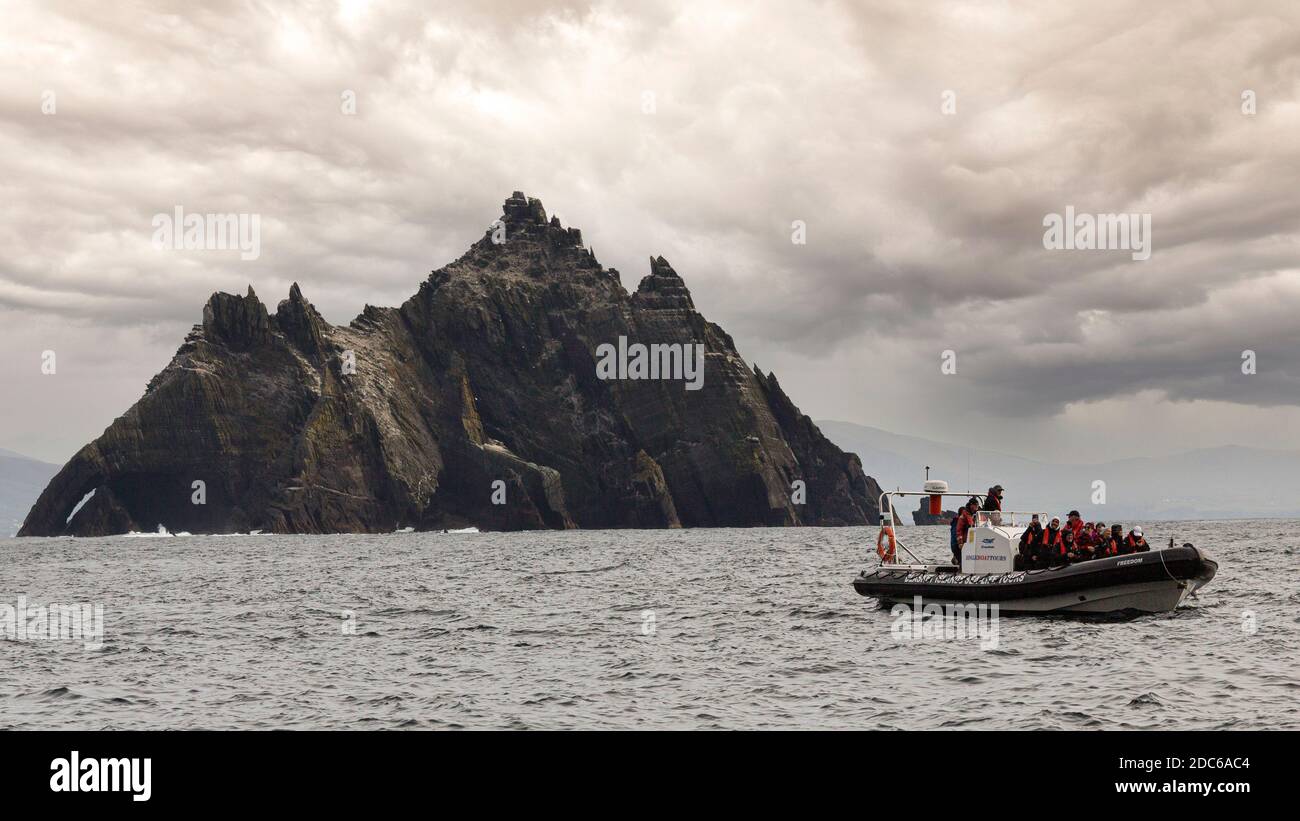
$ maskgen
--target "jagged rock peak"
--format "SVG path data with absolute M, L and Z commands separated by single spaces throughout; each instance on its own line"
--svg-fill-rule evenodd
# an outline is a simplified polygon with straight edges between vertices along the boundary
M 319 317 L 319 314 L 312 303 L 306 299 L 298 283 L 293 281 L 290 288 L 288 299 L 282 300 L 279 304 L 278 309 L 288 304 L 294 306 L 298 309 Z
M 242 350 L 264 343 L 269 339 L 271 331 L 268 313 L 250 285 L 245 296 L 218 292 L 212 294 L 203 309 L 203 330 L 208 339 L 214 341 L 223 341 L 236 350 Z
M 652 309 L 671 309 L 694 310 L 693 301 L 683 279 L 675 271 L 663 256 L 650 257 L 651 273 L 642 279 L 638 286 L 635 296 L 639 304 Z
M 283 300 L 278 304 L 276 314 L 276 324 L 281 331 L 305 351 L 316 352 L 323 350 L 323 320 L 312 304 L 305 299 L 298 284 L 294 282 L 291 286 L 288 299 Z
M 504 201 L 500 223 L 489 227 L 479 245 L 479 249 L 488 249 L 494 254 L 503 253 L 510 254 L 522 251 L 527 254 L 537 251 L 537 243 L 549 251 L 577 251 L 582 258 L 577 267 L 591 270 L 600 267 L 593 253 L 584 247 L 582 232 L 576 227 L 564 228 L 558 218 L 548 216 L 540 199 L 526 196 L 522 191 L 516 191 Z M 529 241 L 522 244 L 515 241 L 520 239 Z M 504 236 L 499 230 L 504 225 Z
M 680 280 L 681 278 L 664 257 L 660 256 L 650 258 L 651 272 L 652 276 L 667 277 L 672 277 Z
M 521 191 L 515 191 L 503 203 L 503 218 L 506 223 L 528 223 L 540 225 L 545 225 L 549 222 L 544 206 L 539 199 L 527 197 Z

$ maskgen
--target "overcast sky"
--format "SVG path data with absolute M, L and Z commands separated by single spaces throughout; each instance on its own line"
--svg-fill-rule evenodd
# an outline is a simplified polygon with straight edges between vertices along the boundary
M 396 305 L 481 235 L 513 189 L 538 197 L 632 286 L 662 253 L 685 279 L 700 311 L 731 333 L 746 359 L 772 371 L 807 414 L 1042 458 L 1087 462 L 1228 443 L 1300 448 L 1300 3 L 913 3 L 596 3 L 438 2 L 432 12 L 386 2 L 39 3 L 0 6 L 0 446 L 60 464 L 129 407 L 172 355 L 212 291 L 254 289 L 272 307 L 295 280 L 332 323 L 347 323 L 365 304 Z M 152 218 L 179 205 L 189 212 L 253 212 L 261 217 L 260 257 L 244 262 L 237 251 L 155 250 Z M 1136 262 L 1128 250 L 1046 250 L 1043 218 L 1072 205 L 1077 212 L 1150 214 L 1152 257 Z M 57 373 L 41 374 L 44 350 L 56 351 Z M 1256 352 L 1257 373 L 1241 372 L 1245 349 Z M 944 350 L 955 352 L 956 374 L 941 373 Z M 806 223 L 806 245 L 792 242 L 793 221 Z

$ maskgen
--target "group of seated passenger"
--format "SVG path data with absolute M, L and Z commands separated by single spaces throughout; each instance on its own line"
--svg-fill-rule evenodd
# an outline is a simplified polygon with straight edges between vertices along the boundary
M 1028 527 L 1021 536 L 1016 569 L 1040 569 L 1113 556 L 1149 551 L 1150 547 L 1144 537 L 1141 527 L 1135 526 L 1125 537 L 1122 524 L 1113 524 L 1108 531 L 1104 522 L 1085 523 L 1077 510 L 1071 510 L 1063 527 L 1059 517 L 1053 517 L 1045 528 L 1035 513 Z

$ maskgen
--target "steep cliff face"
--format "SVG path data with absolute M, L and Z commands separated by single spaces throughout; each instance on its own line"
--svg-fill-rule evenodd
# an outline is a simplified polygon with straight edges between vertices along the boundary
M 727 334 L 696 312 L 686 285 L 664 258 L 651 259 L 651 273 L 629 294 L 615 270 L 602 268 L 577 231 L 547 217 L 541 203 L 517 193 L 505 202 L 503 219 L 454 263 L 434 272 L 401 308 L 366 308 L 347 328 L 327 324 L 295 286 L 272 314 L 256 295 L 214 294 L 172 362 L 151 381 L 143 398 L 62 468 L 35 504 L 19 535 L 100 535 L 164 527 L 193 532 L 384 532 L 409 525 L 421 529 L 473 524 L 486 529 L 875 524 L 879 489 L 856 458 L 833 446 L 783 392 L 774 377 L 747 368 Z M 656 347 L 655 378 L 646 378 L 628 358 L 638 343 Z M 702 379 L 688 374 L 695 346 L 702 346 Z

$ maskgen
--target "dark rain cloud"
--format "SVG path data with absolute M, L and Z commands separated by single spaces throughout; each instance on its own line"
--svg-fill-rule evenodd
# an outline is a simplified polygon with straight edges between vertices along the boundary
M 297 280 L 331 321 L 346 322 L 366 304 L 398 304 L 428 271 L 455 259 L 498 214 L 501 200 L 514 188 L 538 196 L 633 284 L 650 254 L 664 254 L 687 279 L 703 312 L 732 332 L 745 355 L 789 369 L 781 380 L 806 410 L 936 435 L 973 414 L 1009 449 L 1016 429 L 1049 433 L 1094 402 L 1182 421 L 1143 439 L 1154 449 L 1186 444 L 1188 403 L 1213 403 L 1215 425 L 1248 429 L 1262 407 L 1291 416 L 1300 397 L 1299 238 L 1300 10 L 1293 2 L 1193 4 L 1175 12 L 1142 2 L 1100 2 L 1077 8 L 1033 3 L 445 3 L 435 15 L 401 3 L 349 1 L 290 3 L 8 3 L 0 44 L 0 344 L 8 354 L 0 375 L 24 400 L 5 402 L 3 446 L 60 459 L 118 415 L 179 342 L 210 292 L 253 287 L 272 304 Z M 235 252 L 177 252 L 152 249 L 150 219 L 179 205 L 192 212 L 253 212 L 262 216 L 261 258 L 242 263 Z M 1046 251 L 1041 220 L 1070 206 L 1089 213 L 1150 212 L 1155 253 L 1143 263 L 1120 251 Z M 103 401 L 69 410 L 39 372 L 39 351 L 57 347 L 69 373 L 94 362 Z M 959 353 L 958 377 L 936 379 L 942 350 Z M 1240 352 L 1257 350 L 1259 374 L 1240 373 Z M 910 411 L 881 407 L 880 382 Z M 807 224 L 807 245 L 790 243 L 794 220 Z M 1257 114 L 1242 114 L 1241 93 L 1256 93 Z M 343 92 L 356 92 L 356 115 L 341 113 Z M 41 113 L 44 92 L 56 94 L 57 114 Z M 955 92 L 956 114 L 940 111 L 946 90 Z M 1274 433 L 1278 444 L 1297 446 L 1296 434 Z

